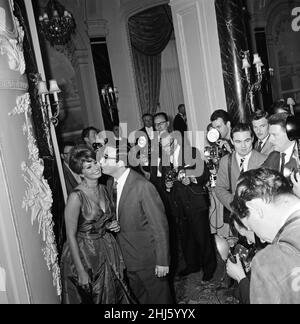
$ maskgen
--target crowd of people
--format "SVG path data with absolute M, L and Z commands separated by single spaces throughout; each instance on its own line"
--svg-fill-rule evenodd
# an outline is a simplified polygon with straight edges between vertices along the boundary
M 81 146 L 71 142 L 65 142 L 61 150 L 66 184 L 69 197 L 65 209 L 66 240 L 61 258 L 63 303 L 150 304 L 166 304 L 177 303 L 173 285 L 175 276 L 185 276 L 195 272 L 203 272 L 202 281 L 207 282 L 212 279 L 217 267 L 217 250 L 214 237 L 210 228 L 210 176 L 213 171 L 217 183 L 212 189 L 224 209 L 223 217 L 230 227 L 229 235 L 236 235 L 239 243 L 246 240 L 250 251 L 247 270 L 244 261 L 239 254 L 225 260 L 228 275 L 236 281 L 237 297 L 241 303 L 271 303 L 300 302 L 299 276 L 300 260 L 300 232 L 296 230 L 300 223 L 300 186 L 298 141 L 289 137 L 287 126 L 288 112 L 276 112 L 270 116 L 264 111 L 256 111 L 248 122 L 232 125 L 229 114 L 223 110 L 217 110 L 212 114 L 208 130 L 218 131 L 218 140 L 208 144 L 219 148 L 220 155 L 215 161 L 214 171 L 210 168 L 207 158 L 196 148 L 191 146 L 186 134 L 188 129 L 184 104 L 180 105 L 172 126 L 167 114 L 163 112 L 142 115 L 143 127 L 128 139 L 122 136 L 122 128 L 116 125 L 110 134 L 93 127 L 83 129 Z

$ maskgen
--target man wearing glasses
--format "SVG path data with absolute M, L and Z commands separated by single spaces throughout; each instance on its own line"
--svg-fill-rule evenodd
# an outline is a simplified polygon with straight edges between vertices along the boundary
M 169 272 L 169 231 L 164 206 L 154 186 L 141 175 L 127 167 L 127 152 L 121 150 L 107 145 L 104 151 L 104 156 L 100 161 L 103 173 L 112 176 L 115 180 L 108 183 L 108 191 L 115 202 L 116 214 L 117 219 L 120 225 L 120 231 L 117 235 L 117 240 L 121 249 L 127 269 L 127 274 L 129 281 L 129 285 L 138 300 L 142 304 L 168 304 L 172 303 L 171 295 L 167 276 Z

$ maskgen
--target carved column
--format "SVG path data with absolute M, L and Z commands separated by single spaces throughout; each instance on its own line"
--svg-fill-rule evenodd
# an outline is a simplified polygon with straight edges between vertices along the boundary
M 6 273 L 6 290 L 8 302 L 12 304 L 47 303 L 60 303 L 57 295 L 60 291 L 60 280 L 51 214 L 51 191 L 43 176 L 44 166 L 39 156 L 31 120 L 31 110 L 23 49 L 24 32 L 17 19 L 13 14 L 13 0 L 0 0 L 0 155 L 0 262 Z M 53 285 L 54 280 L 57 290 Z
M 215 109 L 226 109 L 226 102 L 222 72 L 221 58 L 220 51 L 214 2 L 210 0 L 170 0 L 172 11 L 174 28 L 179 61 L 185 104 L 186 104 L 189 127 L 193 132 L 198 131 L 205 131 L 210 121 L 210 116 Z M 204 137 L 198 134 L 195 139 L 202 139 L 203 142 L 195 145 L 202 150 L 204 145 Z
M 246 28 L 244 0 L 216 0 L 215 3 L 216 7 L 218 27 L 222 61 L 223 73 L 228 111 L 234 124 L 240 121 L 244 122 L 248 119 L 251 112 L 245 101 L 246 97 L 247 82 L 244 78 L 244 73 L 242 69 L 242 61 L 240 55 L 241 50 L 248 50 L 247 33 Z

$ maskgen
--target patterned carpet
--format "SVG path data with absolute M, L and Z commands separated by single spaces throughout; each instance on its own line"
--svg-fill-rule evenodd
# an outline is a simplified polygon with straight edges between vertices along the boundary
M 202 272 L 194 273 L 189 275 L 185 277 L 175 277 L 174 285 L 177 302 L 179 304 L 238 304 L 238 302 L 233 296 L 233 289 L 228 289 L 228 280 L 223 279 L 224 275 L 224 263 L 218 259 L 218 267 L 215 274 L 213 279 L 209 282 L 202 282 Z

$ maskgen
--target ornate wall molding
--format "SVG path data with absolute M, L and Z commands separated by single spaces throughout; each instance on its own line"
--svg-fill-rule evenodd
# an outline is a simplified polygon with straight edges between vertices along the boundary
M 23 49 L 24 29 L 20 26 L 18 19 L 13 15 L 14 26 L 17 32 L 16 36 L 13 39 L 11 33 L 7 32 L 3 34 L 0 34 L 0 55 L 8 55 L 8 60 L 9 68 L 14 71 L 19 71 L 22 76 L 25 72 L 25 68 L 26 68 L 24 56 Z M 13 1 L 9 0 L 10 7 L 10 11 L 8 13 L 8 8 L 4 11 L 5 15 L 7 12 L 10 16 L 12 14 L 14 6 L 13 5 Z M 3 9 L 5 8 L 0 7 Z
M 89 37 L 93 38 L 94 37 L 106 37 L 108 34 L 108 29 L 107 24 L 108 24 L 107 20 L 103 19 L 95 19 L 93 20 L 91 19 L 87 21 L 88 33 Z
M 27 91 L 29 86 L 27 82 L 16 80 L 0 80 L 0 90 L 16 90 Z
M 43 176 L 44 168 L 43 160 L 39 158 L 39 151 L 36 144 L 36 140 L 33 135 L 33 128 L 30 117 L 31 113 L 31 105 L 29 92 L 23 95 L 18 97 L 16 101 L 16 107 L 8 114 L 11 116 L 25 114 L 25 123 L 23 127 L 24 136 L 27 134 L 29 155 L 29 162 L 22 162 L 21 166 L 24 180 L 27 185 L 27 189 L 23 201 L 22 207 L 31 211 L 31 222 L 33 226 L 35 222 L 38 222 L 39 234 L 41 234 L 46 247 L 41 248 L 47 265 L 48 270 L 52 272 L 53 283 L 57 290 L 57 294 L 61 296 L 61 287 L 60 272 L 57 249 L 53 228 L 54 224 L 51 209 L 53 201 L 51 190 L 47 181 Z

